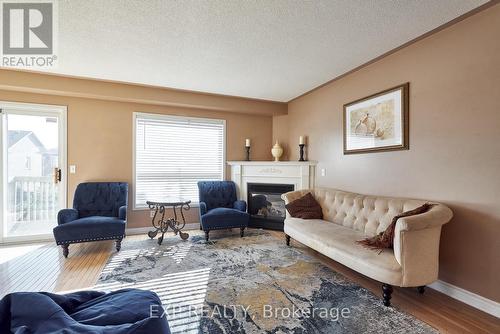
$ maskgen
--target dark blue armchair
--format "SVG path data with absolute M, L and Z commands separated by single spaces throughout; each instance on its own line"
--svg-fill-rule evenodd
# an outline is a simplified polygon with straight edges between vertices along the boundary
M 198 181 L 200 208 L 200 218 L 201 226 L 205 233 L 206 240 L 208 241 L 210 230 L 217 229 L 221 229 L 240 228 L 240 236 L 243 237 L 244 233 L 244 229 L 248 226 L 249 216 L 246 212 L 246 201 L 237 200 L 235 183 L 231 181 Z
M 128 184 L 123 182 L 89 182 L 80 184 L 76 187 L 73 203 L 73 209 L 64 209 L 58 212 L 58 225 L 53 230 L 54 235 L 57 245 L 61 245 L 63 249 L 63 254 L 66 258 L 69 253 L 69 245 L 73 243 L 106 240 L 116 240 L 116 250 L 119 251 L 121 247 L 121 242 L 125 235 L 128 194 Z

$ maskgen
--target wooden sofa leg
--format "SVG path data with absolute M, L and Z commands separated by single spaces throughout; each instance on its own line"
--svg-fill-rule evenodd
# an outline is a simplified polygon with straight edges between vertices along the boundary
M 290 236 L 285 234 L 286 241 L 286 245 L 289 246 L 290 246 L 290 238 L 291 240 Z
M 419 286 L 418 288 L 417 286 L 417 290 L 420 294 L 424 294 L 425 290 L 425 286 Z
M 241 227 L 240 230 L 240 237 L 243 237 L 244 235 L 244 233 L 245 227 Z
M 63 250 L 63 255 L 66 259 L 68 257 L 69 253 L 69 244 L 65 244 L 61 245 L 61 246 Z
M 121 243 L 122 239 L 117 239 L 116 242 L 116 250 L 119 251 L 120 251 L 121 247 Z
M 390 301 L 393 290 L 393 288 L 391 285 L 383 283 L 385 284 L 382 285 L 383 295 L 383 304 L 388 307 L 390 306 Z
M 207 242 L 209 239 L 209 230 L 206 230 L 205 233 L 205 238 Z

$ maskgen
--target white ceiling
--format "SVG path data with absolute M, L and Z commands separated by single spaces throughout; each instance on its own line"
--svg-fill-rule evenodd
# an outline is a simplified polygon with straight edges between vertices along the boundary
M 59 67 L 51 72 L 63 74 L 146 84 L 182 89 L 279 101 L 287 101 L 455 18 L 488 1 L 485 0 L 333 0 L 327 1 L 261 0 L 239 1 L 235 0 L 179 1 L 155 0 L 60 0 L 59 5 Z

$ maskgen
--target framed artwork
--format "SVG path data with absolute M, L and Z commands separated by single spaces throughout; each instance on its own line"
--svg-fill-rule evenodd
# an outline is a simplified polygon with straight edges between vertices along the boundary
M 344 154 L 365 153 L 372 152 L 409 149 L 409 82 L 399 86 L 385 90 L 379 93 L 360 99 L 344 105 L 343 111 Z

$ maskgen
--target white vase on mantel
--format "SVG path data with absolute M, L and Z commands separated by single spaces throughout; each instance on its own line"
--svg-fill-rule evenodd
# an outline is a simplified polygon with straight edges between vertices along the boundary
M 275 160 L 273 161 L 278 162 L 280 157 L 281 157 L 283 153 L 283 149 L 279 144 L 277 140 L 276 143 L 273 147 L 271 151 L 272 155 L 275 159 Z

